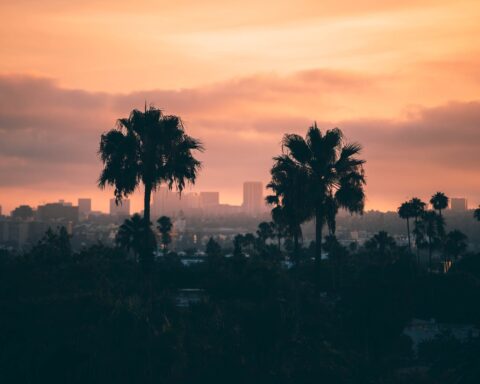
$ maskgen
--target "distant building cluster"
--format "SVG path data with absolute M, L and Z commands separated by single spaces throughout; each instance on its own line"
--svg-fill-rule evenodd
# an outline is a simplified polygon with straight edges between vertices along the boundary
M 92 198 L 83 197 L 78 199 L 77 204 L 61 200 L 57 202 L 40 205 L 35 209 L 27 205 L 22 205 L 14 209 L 9 216 L 3 216 L 0 205 L 0 247 L 19 249 L 30 246 L 39 241 L 49 227 L 54 229 L 62 226 L 66 228 L 69 234 L 73 235 L 77 245 L 86 245 L 101 241 L 109 244 L 114 241 L 118 225 L 132 215 L 130 200 L 125 198 L 118 202 L 113 197 L 109 202 L 109 214 L 92 210 Z M 243 186 L 243 205 L 220 204 L 220 193 L 216 191 L 195 192 L 180 194 L 165 187 L 160 187 L 152 196 L 151 207 L 152 221 L 156 221 L 162 215 L 171 217 L 174 224 L 174 233 L 181 238 L 186 231 L 186 216 L 193 218 L 211 217 L 216 218 L 238 216 L 256 218 L 266 213 L 268 209 L 264 202 L 263 186 L 262 182 L 245 182 Z M 192 246 L 197 242 L 196 237 L 192 236 Z M 228 233 L 229 229 L 223 229 Z

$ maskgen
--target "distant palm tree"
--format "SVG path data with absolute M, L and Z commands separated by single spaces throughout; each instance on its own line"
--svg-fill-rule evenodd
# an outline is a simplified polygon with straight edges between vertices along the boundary
M 476 210 L 475 208 L 474 214 L 474 218 L 478 221 L 480 221 L 480 205 Z
M 258 237 L 262 244 L 263 245 L 265 245 L 267 240 L 273 238 L 274 236 L 273 227 L 273 223 L 269 222 L 263 222 L 259 223 L 258 228 L 256 232 Z
M 150 228 L 150 203 L 152 191 L 164 183 L 170 188 L 175 187 L 180 193 L 187 182 L 194 183 L 201 164 L 191 153 L 195 150 L 203 151 L 203 147 L 199 141 L 185 134 L 184 128 L 181 120 L 178 116 L 170 115 L 164 115 L 161 110 L 153 107 L 145 108 L 145 112 L 134 109 L 128 118 L 118 119 L 117 127 L 102 135 L 100 143 L 99 153 L 104 166 L 98 182 L 100 188 L 110 185 L 115 188 L 114 193 L 117 203 L 121 203 L 122 199 L 132 194 L 141 183 L 144 187 L 144 225 Z
M 467 241 L 468 237 L 462 232 L 458 230 L 454 230 L 449 232 L 446 236 L 445 245 L 445 249 L 447 258 L 451 260 L 450 256 L 453 256 L 454 259 L 457 260 L 459 256 L 463 254 L 467 249 Z
M 419 224 L 419 220 L 425 211 L 426 205 L 421 199 L 414 197 L 409 201 L 410 207 L 412 211 L 415 226 L 414 229 L 415 241 L 417 256 L 417 263 L 420 264 L 420 256 L 419 249 L 421 241 L 422 236 L 422 232 Z
M 146 228 L 144 224 L 144 220 L 139 214 L 135 214 L 130 218 L 125 220 L 123 224 L 119 228 L 115 239 L 116 245 L 128 251 L 132 251 L 135 255 L 137 259 L 141 257 L 145 248 L 145 234 Z M 150 241 L 152 241 L 153 234 L 149 234 Z M 151 232 L 150 228 L 147 229 Z
M 442 210 L 446 209 L 448 206 L 449 202 L 449 198 L 442 192 L 438 192 L 432 196 L 430 200 L 430 202 L 435 210 L 437 210 L 440 216 L 442 216 Z
M 444 221 L 442 217 L 438 215 L 435 211 L 425 211 L 422 215 L 421 220 L 421 224 L 419 228 L 421 232 L 420 236 L 427 238 L 427 244 L 429 255 L 429 269 L 432 270 L 432 256 L 434 248 L 438 245 L 444 232 Z
M 171 236 L 171 232 L 173 225 L 170 218 L 166 216 L 161 216 L 157 221 L 158 224 L 157 227 L 161 235 L 161 242 L 163 246 L 163 251 L 164 255 L 167 253 L 168 247 L 172 240 Z
M 410 252 L 412 251 L 411 244 L 410 222 L 410 219 L 414 217 L 414 211 L 411 203 L 407 201 L 402 204 L 398 209 L 398 213 L 399 217 L 406 220 L 407 226 L 407 232 L 409 248 Z
M 396 243 L 393 237 L 389 235 L 386 231 L 380 231 L 365 243 L 366 248 L 374 249 L 378 251 L 383 254 L 388 250 L 394 249 L 396 247 Z
M 365 161 L 357 157 L 361 150 L 361 146 L 355 143 L 351 144 L 344 143 L 342 131 L 337 128 L 322 133 L 315 123 L 308 131 L 305 138 L 295 134 L 284 135 L 283 142 L 284 153 L 275 159 L 276 163 L 272 169 L 272 177 L 275 172 L 275 168 L 282 164 L 292 164 L 288 166 L 296 173 L 300 175 L 301 182 L 306 184 L 300 187 L 307 190 L 297 202 L 299 215 L 302 222 L 309 218 L 315 218 L 316 223 L 315 250 L 316 259 L 321 261 L 322 247 L 322 232 L 324 224 L 327 224 L 331 235 L 335 235 L 335 218 L 339 208 L 344 208 L 349 211 L 363 213 L 365 198 L 364 190 L 365 180 L 363 166 Z M 299 183 L 289 179 L 288 183 Z

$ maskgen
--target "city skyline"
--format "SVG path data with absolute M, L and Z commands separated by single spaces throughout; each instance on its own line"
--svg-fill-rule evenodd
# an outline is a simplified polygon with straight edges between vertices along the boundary
M 478 44 L 480 5 L 469 0 L 412 1 L 398 2 L 374 0 L 352 4 L 344 1 L 308 2 L 300 7 L 277 2 L 248 3 L 249 7 L 210 0 L 206 4 L 188 3 L 163 5 L 141 0 L 133 7 L 125 2 L 85 2 L 68 4 L 49 0 L 39 3 L 24 1 L 0 5 L 5 20 L 0 27 L 0 107 L 2 140 L 0 144 L 0 202 L 6 212 L 23 202 L 32 204 L 91 195 L 95 209 L 107 210 L 110 191 L 95 191 L 100 167 L 97 154 L 99 136 L 132 110 L 151 103 L 170 114 L 181 115 L 188 133 L 204 142 L 206 151 L 198 156 L 204 165 L 196 183 L 199 190 L 221 192 L 221 203 L 242 204 L 241 180 L 254 179 L 268 184 L 272 158 L 280 154 L 283 133 L 303 133 L 315 120 L 323 131 L 338 126 L 350 141 L 362 142 L 367 174 L 366 209 L 394 210 L 399 202 L 414 195 L 427 198 L 435 190 L 466 197 L 473 207 L 480 203 L 480 180 L 475 164 L 479 164 L 480 110 L 478 71 L 480 56 Z M 127 20 L 143 32 L 138 35 L 123 27 Z M 180 30 L 172 21 L 181 16 L 189 24 Z M 125 58 L 124 51 L 131 51 L 137 54 Z M 135 196 L 131 205 L 138 207 Z

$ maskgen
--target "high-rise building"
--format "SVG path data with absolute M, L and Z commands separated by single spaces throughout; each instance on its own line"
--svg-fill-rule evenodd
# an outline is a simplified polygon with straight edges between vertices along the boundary
M 177 214 L 184 208 L 185 204 L 184 195 L 180 196 L 178 192 L 173 191 L 166 187 L 160 187 L 153 193 L 151 214 L 152 212 L 152 220 L 156 220 L 162 216 L 173 216 Z
M 256 215 L 261 213 L 263 209 L 264 205 L 263 200 L 263 186 L 262 182 L 244 182 L 243 187 L 243 208 L 244 212 L 250 215 Z
M 468 203 L 466 198 L 451 198 L 451 202 L 450 207 L 452 212 L 463 212 L 467 211 L 468 207 Z
M 118 205 L 117 206 L 116 201 L 113 197 L 111 200 L 110 198 L 110 215 L 115 216 L 130 216 L 130 200 L 128 199 L 122 199 L 122 201 L 118 203 Z
M 84 219 L 88 218 L 88 217 L 91 212 L 91 206 L 92 200 L 89 198 L 79 198 L 78 201 L 78 206 L 80 219 Z
M 37 211 L 37 216 L 40 221 L 51 222 L 77 222 L 79 218 L 79 211 L 77 206 L 65 205 L 59 202 L 60 203 L 49 203 L 44 205 L 38 206 Z
M 200 203 L 200 207 L 204 209 L 214 208 L 218 206 L 219 204 L 219 192 L 200 192 L 199 197 Z

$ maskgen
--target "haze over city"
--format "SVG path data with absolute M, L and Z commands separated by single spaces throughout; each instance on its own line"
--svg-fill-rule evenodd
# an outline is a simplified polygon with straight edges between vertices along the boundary
M 0 203 L 5 214 L 24 202 L 33 206 L 62 199 L 75 202 L 78 197 L 92 197 L 93 209 L 107 212 L 112 190 L 99 191 L 95 186 L 101 166 L 97 155 L 99 135 L 112 128 L 119 117 L 127 117 L 132 108 L 142 108 L 146 102 L 182 118 L 190 135 L 201 139 L 207 150 L 198 157 L 204 163 L 194 191 L 220 191 L 220 203 L 241 205 L 243 181 L 257 180 L 267 184 L 273 156 L 278 154 L 283 133 L 303 133 L 315 120 L 323 130 L 339 126 L 349 140 L 362 142 L 368 180 L 366 209 L 395 210 L 400 202 L 415 194 L 427 200 L 433 191 L 442 190 L 450 196 L 467 197 L 471 209 L 479 204 L 480 122 L 479 32 L 480 6 L 477 1 L 347 1 L 302 2 L 301 7 L 288 2 L 153 2 L 84 1 L 75 3 L 49 0 L 38 2 L 22 0 L 0 5 L 3 19 L 0 29 Z M 132 195 L 132 211 L 141 211 L 141 194 Z

